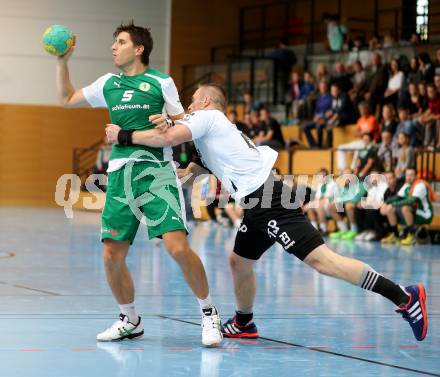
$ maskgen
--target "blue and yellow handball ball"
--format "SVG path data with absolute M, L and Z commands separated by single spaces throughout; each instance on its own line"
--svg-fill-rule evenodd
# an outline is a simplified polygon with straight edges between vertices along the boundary
M 73 34 L 71 30 L 65 26 L 61 25 L 50 25 L 43 34 L 42 39 L 43 46 L 46 51 L 53 55 L 62 56 L 67 53 L 73 44 L 74 38 Z

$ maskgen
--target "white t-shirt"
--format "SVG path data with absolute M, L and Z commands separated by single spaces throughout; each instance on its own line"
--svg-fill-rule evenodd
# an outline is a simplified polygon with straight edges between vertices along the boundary
M 393 90 L 400 90 L 402 86 L 404 80 L 404 76 L 403 72 L 399 71 L 395 74 L 395 75 L 389 78 L 388 85 L 388 89 Z
M 375 185 L 374 185 L 368 189 L 367 199 L 367 202 L 383 202 L 385 193 L 388 188 L 388 184 L 385 182 L 380 182 L 379 184 Z
M 188 114 L 178 122 L 185 125 L 190 129 L 195 146 L 199 153 L 203 163 L 222 183 L 234 199 L 238 201 L 257 190 L 268 178 L 278 155 L 276 151 L 267 146 L 256 147 L 251 140 L 241 133 L 227 118 L 220 110 L 202 110 Z

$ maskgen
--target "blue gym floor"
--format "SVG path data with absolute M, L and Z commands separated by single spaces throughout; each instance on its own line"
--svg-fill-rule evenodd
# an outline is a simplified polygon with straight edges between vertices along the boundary
M 101 244 L 99 240 L 100 217 L 98 213 L 76 212 L 73 220 L 68 220 L 60 209 L 0 209 L 0 377 L 36 376 L 40 377 L 183 376 L 395 376 L 440 375 L 440 246 L 421 246 L 410 248 L 395 246 L 385 248 L 377 243 L 341 242 L 333 245 L 335 250 L 345 255 L 361 258 L 403 286 L 420 281 L 424 283 L 428 294 L 429 330 L 425 342 L 415 341 L 408 324 L 395 314 L 393 305 L 381 297 L 339 281 L 319 275 L 277 247 L 267 252 L 257 266 L 258 291 L 255 309 L 256 323 L 262 336 L 259 340 L 224 340 L 220 348 L 208 349 L 201 347 L 198 304 L 183 280 L 180 270 L 167 254 L 160 242 L 148 241 L 142 228 L 131 250 L 128 262 L 137 288 L 137 307 L 144 319 L 145 335 L 142 340 L 108 344 L 96 344 L 95 335 L 117 320 L 118 310 L 106 282 L 101 257 Z M 234 300 L 227 256 L 233 245 L 234 233 L 231 229 L 199 225 L 191 227 L 191 244 L 201 257 L 206 267 L 213 297 L 224 320 L 233 314 Z

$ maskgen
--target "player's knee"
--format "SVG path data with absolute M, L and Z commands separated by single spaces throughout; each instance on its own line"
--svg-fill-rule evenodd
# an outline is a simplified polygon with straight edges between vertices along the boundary
M 402 211 L 405 215 L 406 214 L 412 213 L 412 210 L 410 206 L 402 206 Z
M 307 264 L 318 272 L 322 274 L 331 276 L 334 272 L 335 268 L 335 259 L 337 255 L 328 249 L 326 250 L 322 248 L 323 246 L 309 254 L 305 260 Z
M 238 272 L 240 268 L 240 263 L 237 257 L 237 253 L 236 255 L 234 252 L 232 252 L 229 258 L 229 264 L 231 269 L 233 273 L 236 272 Z
M 167 249 L 172 258 L 178 262 L 184 262 L 188 257 L 191 250 L 190 250 L 188 245 L 179 243 L 173 243 L 168 245 L 167 244 Z
M 103 254 L 104 263 L 107 265 L 112 265 L 122 263 L 125 259 L 125 257 L 126 253 L 122 250 L 119 248 L 112 245 L 105 245 L 104 249 Z
M 232 252 L 229 258 L 229 262 L 232 273 L 235 274 L 246 273 L 253 270 L 253 267 L 252 262 L 245 261 L 242 257 L 238 256 L 236 253 Z

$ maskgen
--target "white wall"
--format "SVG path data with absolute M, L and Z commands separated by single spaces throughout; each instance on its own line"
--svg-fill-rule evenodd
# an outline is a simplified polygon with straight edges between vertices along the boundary
M 150 61 L 152 67 L 168 72 L 169 63 L 170 26 L 171 0 L 13 0 L 0 0 L 0 33 L 2 41 L 0 43 L 0 103 L 57 104 L 54 75 L 55 69 L 55 57 L 45 52 L 41 45 L 41 36 L 45 29 L 52 24 L 62 24 L 70 28 L 77 36 L 77 46 L 70 62 L 71 79 L 75 87 L 79 88 L 88 84 L 104 73 L 117 71 L 111 61 L 111 45 L 115 28 L 122 22 L 127 22 L 134 18 L 136 24 L 150 27 L 154 42 L 154 46 Z

